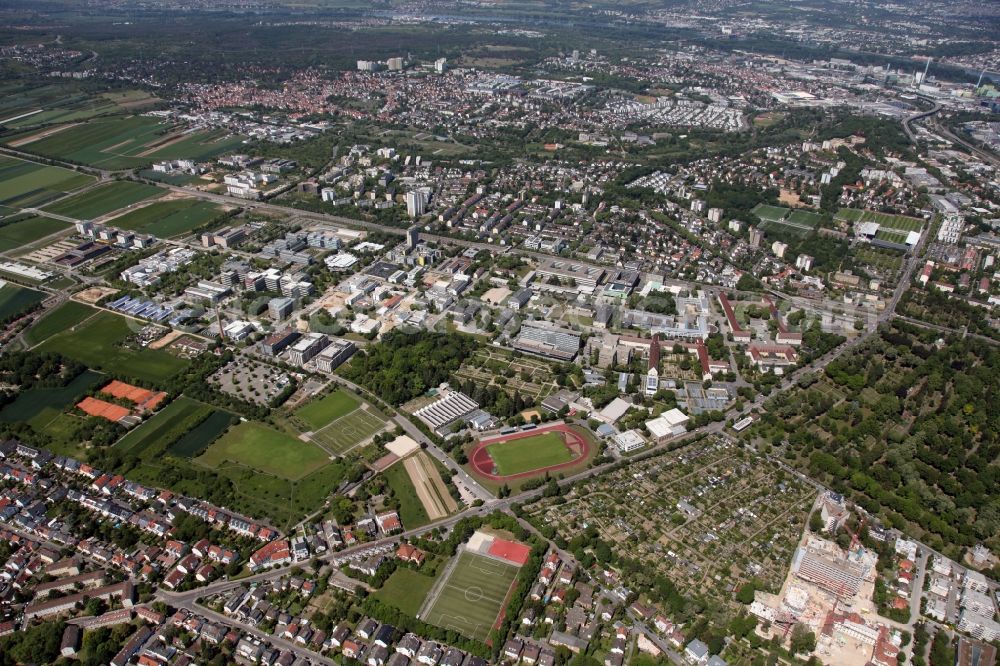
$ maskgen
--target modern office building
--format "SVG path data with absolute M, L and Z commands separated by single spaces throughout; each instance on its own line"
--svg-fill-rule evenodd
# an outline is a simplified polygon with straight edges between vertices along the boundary
M 518 350 L 569 362 L 575 358 L 580 348 L 580 335 L 574 332 L 547 326 L 539 322 L 526 322 L 522 326 L 517 338 L 513 343 L 513 347 Z
M 329 344 L 329 340 L 326 335 L 319 333 L 309 333 L 296 342 L 289 351 L 289 361 L 297 365 L 303 365 L 314 357 Z
M 356 350 L 356 347 L 352 341 L 340 338 L 330 340 L 330 344 L 321 350 L 316 356 L 316 365 L 319 370 L 326 372 L 332 372 L 343 363 L 351 357 Z

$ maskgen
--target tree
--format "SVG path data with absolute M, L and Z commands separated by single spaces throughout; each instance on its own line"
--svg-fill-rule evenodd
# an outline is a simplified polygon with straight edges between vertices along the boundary
M 790 651 L 794 654 L 800 654 L 812 652 L 816 646 L 816 640 L 815 636 L 808 626 L 799 622 L 793 629 L 790 640 Z
M 823 527 L 823 523 L 822 518 L 818 510 L 812 513 L 809 519 L 809 530 L 815 533 L 819 533 Z
M 955 652 L 951 638 L 946 631 L 939 630 L 935 635 L 930 648 L 929 657 L 930 666 L 950 666 L 955 663 Z

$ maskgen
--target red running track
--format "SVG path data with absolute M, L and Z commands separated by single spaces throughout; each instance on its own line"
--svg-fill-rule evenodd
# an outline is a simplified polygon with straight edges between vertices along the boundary
M 534 477 L 576 465 L 590 453 L 590 446 L 586 439 L 578 434 L 569 426 L 565 424 L 558 424 L 552 426 L 544 427 L 497 437 L 478 443 L 469 456 L 470 465 L 477 474 L 493 481 L 503 481 Z M 563 463 L 516 474 L 504 475 L 492 474 L 494 463 L 488 452 L 489 447 L 511 441 L 543 434 L 550 432 L 559 432 L 563 433 L 566 445 L 571 448 L 577 448 L 578 454 L 574 459 Z

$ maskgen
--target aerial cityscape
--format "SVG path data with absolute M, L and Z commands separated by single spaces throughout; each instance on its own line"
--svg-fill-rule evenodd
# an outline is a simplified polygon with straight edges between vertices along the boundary
M 0 3 L 0 665 L 465 666 L 997 666 L 1000 624 L 1000 3 L 951 0 L 10 0 Z

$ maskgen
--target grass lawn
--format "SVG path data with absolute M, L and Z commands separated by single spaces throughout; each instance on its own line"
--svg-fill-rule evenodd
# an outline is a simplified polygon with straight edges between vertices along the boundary
M 423 526 L 429 522 L 429 518 L 417 494 L 413 484 L 402 461 L 399 461 L 383 472 L 387 482 L 392 489 L 395 496 L 400 501 L 400 517 L 406 529 Z
M 62 200 L 45 208 L 47 211 L 80 219 L 88 219 L 95 218 L 154 196 L 160 194 L 163 190 L 154 186 L 126 181 L 119 181 L 106 184 Z
M 374 597 L 385 604 L 395 607 L 409 616 L 414 617 L 418 614 L 422 604 L 434 583 L 436 579 L 407 568 L 398 568 L 385 582 L 382 588 L 373 593 Z
M 121 345 L 142 324 L 106 311 L 101 311 L 84 322 L 51 336 L 38 347 L 39 351 L 55 351 L 98 369 L 114 369 L 141 380 L 157 383 L 165 381 L 187 365 L 186 361 L 163 350 L 135 349 Z
M 310 438 L 336 455 L 343 455 L 364 441 L 370 438 L 383 429 L 388 421 L 386 417 L 369 406 L 367 409 L 358 409 L 332 422 L 327 426 L 311 434 Z
M 34 429 L 50 438 L 46 444 L 46 448 L 56 455 L 62 455 L 80 459 L 86 459 L 88 448 L 85 444 L 86 433 L 88 419 L 64 412 L 59 412 L 51 408 L 47 408 L 29 423 Z
M 801 210 L 793 210 L 786 220 L 792 224 L 803 225 L 815 228 L 819 224 L 822 219 L 822 216 L 813 212 Z
M 347 478 L 352 467 L 345 462 L 324 460 L 318 469 L 295 480 L 273 476 L 270 471 L 252 468 L 247 455 L 240 465 L 232 459 L 243 451 L 228 454 L 223 443 L 226 439 L 231 443 L 245 431 L 247 426 L 275 434 L 289 446 L 318 448 L 269 429 L 261 424 L 251 423 L 231 428 L 227 434 L 210 445 L 206 453 L 195 459 L 173 455 L 174 446 L 169 448 L 166 455 L 144 457 L 142 464 L 128 471 L 129 478 L 137 482 L 169 488 L 176 492 L 199 497 L 211 497 L 214 492 L 225 489 L 228 496 L 216 498 L 230 509 L 254 518 L 267 521 L 279 529 L 286 529 L 322 508 L 324 502 Z M 206 470 L 206 461 L 215 466 Z M 176 441 L 175 446 L 179 448 L 183 439 Z M 284 460 L 284 456 L 274 456 L 273 451 L 270 456 Z M 268 458 L 264 464 L 276 462 Z
M 17 316 L 45 299 L 45 293 L 8 283 L 0 287 L 0 319 Z
M 345 391 L 339 389 L 319 399 L 311 401 L 294 412 L 294 417 L 300 420 L 312 430 L 317 430 L 327 425 L 334 420 L 346 415 L 358 407 L 359 400 Z
M 221 438 L 211 445 L 196 461 L 210 468 L 217 468 L 228 462 L 238 463 L 281 478 L 294 481 L 302 478 L 317 470 L 329 462 L 328 455 L 319 447 L 258 423 L 248 422 L 231 429 Z
M 62 231 L 68 231 L 71 227 L 62 221 L 43 217 L 29 217 L 29 218 L 16 221 L 0 226 L 0 253 L 23 247 L 49 235 Z
M 467 637 L 482 641 L 486 640 L 503 607 L 504 600 L 519 571 L 518 567 L 462 550 L 457 564 L 445 582 L 443 588 L 431 607 L 422 619 L 441 628 L 456 631 Z
M 774 221 L 781 220 L 788 214 L 790 209 L 766 204 L 758 204 L 751 211 L 763 221 L 769 220 Z
M 557 432 L 548 432 L 533 436 L 495 444 L 488 447 L 487 451 L 496 464 L 498 475 L 509 475 L 522 473 L 571 461 L 574 456 L 565 443 L 562 434 Z
M 211 203 L 191 198 L 193 199 L 174 199 L 166 201 L 157 201 L 112 219 L 109 223 L 120 228 L 151 234 L 164 238 L 184 234 L 210 221 L 221 213 L 222 209 Z
M 31 345 L 35 345 L 58 333 L 65 331 L 97 313 L 96 309 L 84 304 L 72 301 L 67 301 L 41 318 L 25 335 L 26 342 Z
M 860 209 L 840 208 L 834 217 L 835 219 L 853 222 L 860 220 L 865 213 L 866 212 Z

